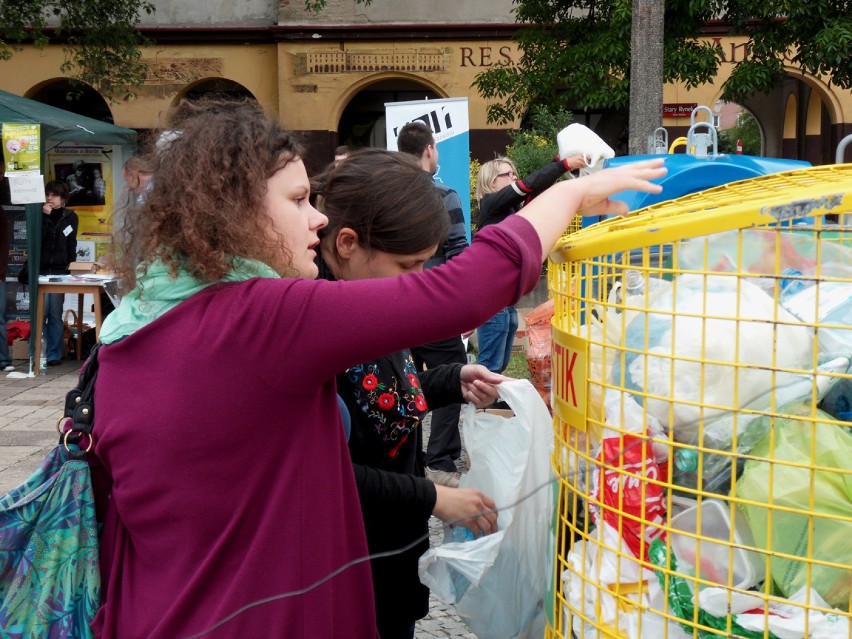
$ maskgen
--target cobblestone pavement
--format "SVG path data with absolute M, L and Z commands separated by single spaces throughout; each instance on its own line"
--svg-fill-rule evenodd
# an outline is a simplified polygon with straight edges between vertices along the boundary
M 59 366 L 48 368 L 44 376 L 19 378 L 13 377 L 27 373 L 26 362 L 15 359 L 16 372 L 10 374 L 0 373 L 0 495 L 24 481 L 38 466 L 46 454 L 58 442 L 57 421 L 62 414 L 65 394 L 75 385 L 80 363 L 74 360 L 64 360 Z
M 59 366 L 48 368 L 43 376 L 18 378 L 0 374 L 0 494 L 4 494 L 28 478 L 57 441 L 56 422 L 61 417 L 65 393 L 75 385 L 80 364 L 73 360 L 64 360 Z M 415 639 L 477 639 L 454 613 L 453 608 L 432 597 L 429 615 L 416 624 Z M 431 543 L 436 546 L 443 540 L 443 529 L 440 521 L 433 517 L 430 523 Z M 18 367 L 18 373 L 26 373 L 25 362 L 17 360 L 13 363 Z M 426 429 L 424 440 L 428 437 L 428 417 Z

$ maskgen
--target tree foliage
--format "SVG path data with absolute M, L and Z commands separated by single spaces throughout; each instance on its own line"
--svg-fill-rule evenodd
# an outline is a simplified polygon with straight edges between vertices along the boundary
M 741 102 L 754 93 L 770 91 L 784 78 L 784 64 L 800 67 L 804 72 L 830 77 L 832 83 L 844 89 L 852 89 L 852 3 L 848 0 L 809 0 L 805 2 L 790 0 L 729 0 L 725 17 L 732 22 L 734 32 L 749 36 L 750 56 L 737 65 L 725 86 L 724 99 Z
M 516 21 L 527 24 L 517 37 L 521 57 L 516 65 L 490 68 L 479 75 L 473 84 L 484 98 L 494 101 L 488 106 L 488 121 L 505 124 L 526 113 L 531 104 L 589 110 L 626 110 L 629 103 L 631 0 L 515 0 Z M 665 0 L 664 82 L 683 82 L 690 88 L 714 80 L 722 54 L 710 41 L 699 37 L 699 29 L 712 19 L 722 17 L 731 35 L 740 34 L 750 37 L 751 57 L 739 63 L 725 86 L 727 100 L 742 101 L 754 92 L 771 90 L 783 77 L 784 56 L 793 48 L 792 62 L 812 73 L 831 75 L 832 81 L 843 88 L 852 87 L 852 13 L 848 0 Z
M 141 83 L 145 69 L 141 59 L 140 46 L 146 42 L 136 28 L 141 13 L 152 14 L 155 6 L 146 0 L 0 0 L 0 59 L 9 59 L 27 42 L 39 48 L 54 42 L 62 42 L 65 46 L 65 60 L 60 70 L 72 78 L 94 86 L 101 94 L 111 99 L 126 95 Z
M 506 154 L 515 164 L 520 176 L 525 176 L 545 165 L 558 155 L 558 148 L 556 140 L 557 134 L 573 120 L 571 112 L 564 109 L 553 111 L 543 106 L 534 106 L 529 120 L 517 131 L 510 132 L 511 143 L 506 150 Z
M 632 8 L 632 0 L 516 0 L 516 20 L 531 25 L 521 30 L 517 38 L 521 56 L 516 65 L 489 69 L 479 75 L 474 84 L 484 98 L 498 100 L 487 107 L 489 122 L 508 123 L 534 103 L 556 108 L 571 105 L 575 109 L 596 110 L 620 110 L 628 107 Z M 699 28 L 717 10 L 721 0 L 668 0 L 666 4 L 665 51 L 665 81 L 682 80 L 691 86 L 711 80 L 716 71 L 720 57 L 720 51 L 711 44 L 700 41 L 697 36 Z
M 758 122 L 750 112 L 744 110 L 738 114 L 736 124 L 732 127 L 720 131 L 718 137 L 718 149 L 720 153 L 733 154 L 737 153 L 737 142 L 742 143 L 742 153 L 748 155 L 759 156 L 761 152 L 761 134 Z

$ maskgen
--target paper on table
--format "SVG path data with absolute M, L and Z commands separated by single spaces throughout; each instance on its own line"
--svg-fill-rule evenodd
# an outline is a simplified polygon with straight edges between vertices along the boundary
M 85 280 L 103 282 L 111 281 L 115 279 L 115 275 L 107 274 L 84 273 L 77 276 L 80 280 Z

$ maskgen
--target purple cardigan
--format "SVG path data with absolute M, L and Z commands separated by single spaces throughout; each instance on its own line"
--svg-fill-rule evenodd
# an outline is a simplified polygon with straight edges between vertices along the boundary
M 475 327 L 534 287 L 540 275 L 540 244 L 529 223 L 514 215 L 505 223 L 480 231 L 473 246 L 444 266 L 416 275 L 349 282 L 288 279 L 257 279 L 207 288 L 127 338 L 101 348 L 96 394 L 95 446 L 91 459 L 98 506 L 104 521 L 101 551 L 104 603 L 93 625 L 98 637 L 180 638 L 200 633 L 252 602 L 310 587 L 368 552 L 351 463 L 335 397 L 335 374 L 351 366 L 418 343 L 439 340 Z M 345 637 L 374 639 L 376 635 L 369 562 L 359 562 L 304 594 L 255 605 L 203 636 L 207 639 L 230 637 Z

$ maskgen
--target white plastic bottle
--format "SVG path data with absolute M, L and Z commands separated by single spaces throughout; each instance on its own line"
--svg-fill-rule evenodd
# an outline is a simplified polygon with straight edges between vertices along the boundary
M 47 354 L 46 340 L 42 337 L 41 344 L 40 352 L 39 375 L 46 375 L 47 359 Z

